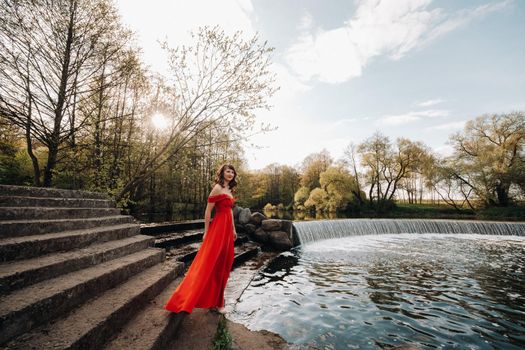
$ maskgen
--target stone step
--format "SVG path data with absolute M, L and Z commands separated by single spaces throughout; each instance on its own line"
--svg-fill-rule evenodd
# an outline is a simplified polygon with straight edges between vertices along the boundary
M 8 261 L 18 259 L 27 259 L 55 252 L 64 251 L 81 248 L 99 242 L 103 242 L 121 239 L 139 234 L 140 228 L 138 224 L 130 223 L 132 224 L 124 224 L 66 231 L 46 234 L 16 237 L 11 237 L 0 240 L 0 256 L 2 261 Z
M 175 313 L 167 311 L 163 307 L 180 283 L 183 277 L 179 277 L 173 281 L 153 300 L 146 307 L 139 311 L 135 317 L 125 324 L 121 331 L 106 343 L 101 349 L 106 350 L 120 350 L 124 349 L 131 350 L 160 350 L 167 349 L 167 345 L 172 341 L 175 334 L 182 321 L 186 315 L 185 313 Z
M 91 245 L 87 247 L 61 253 L 56 253 L 29 259 L 8 262 L 0 265 L 0 296 L 32 284 L 95 265 L 114 259 L 145 249 L 154 244 L 154 238 L 146 235 L 136 235 L 128 238 L 95 244 Z
M 106 199 L 110 199 L 109 195 L 105 193 L 91 192 L 87 191 L 73 190 L 50 188 L 40 187 L 16 186 L 8 185 L 0 185 L 0 194 L 4 196 L 17 196 L 40 197 L 49 197 L 72 198 Z
M 177 249 L 168 253 L 167 255 L 170 259 L 174 259 L 178 261 L 183 262 L 188 265 L 192 262 L 196 255 L 202 243 L 203 242 L 196 242 Z M 243 243 L 239 245 L 234 247 L 234 255 L 235 253 L 234 262 L 235 266 L 247 260 L 256 255 L 261 251 L 259 245 L 255 243 Z
M 242 264 L 252 258 L 258 255 L 261 251 L 260 245 L 256 243 L 244 243 L 244 244 L 240 246 L 235 248 L 235 256 L 233 264 L 233 268 L 234 268 Z
M 68 207 L 105 208 L 114 208 L 116 205 L 114 200 L 102 199 L 76 198 L 65 198 L 43 197 L 13 196 L 8 196 L 0 195 L 0 206 L 33 207 Z
M 12 338 L 29 331 L 35 326 L 53 319 L 75 308 L 87 300 L 108 290 L 120 284 L 132 276 L 164 260 L 165 256 L 165 250 L 157 248 L 148 248 L 141 251 L 91 267 L 37 283 L 7 295 L 0 299 L 0 344 L 4 343 Z
M 51 323 L 50 322 L 34 329 L 18 337 L 7 344 L 7 349 L 101 349 L 108 339 L 114 336 L 115 332 L 118 330 L 138 313 L 149 309 L 161 292 L 166 291 L 176 278 L 182 274 L 184 264 L 166 261 L 149 268 L 134 276 L 125 282 L 76 308 L 69 313 Z M 140 339 L 149 334 L 135 333 L 136 341 L 125 342 L 119 349 L 146 349 L 146 347 L 140 347 L 138 342 L 147 339 Z M 156 328 L 157 324 L 146 324 L 147 328 Z M 164 310 L 164 316 L 169 317 L 169 313 Z
M 189 220 L 181 222 L 155 223 L 141 224 L 141 233 L 151 235 L 157 236 L 167 232 L 178 232 L 186 230 L 198 230 L 196 229 L 204 230 L 204 219 L 198 219 L 196 220 Z
M 170 342 L 174 341 L 174 337 L 181 322 L 187 314 L 183 313 L 173 313 L 166 310 L 163 307 L 182 280 L 183 276 L 181 276 L 167 286 L 164 291 L 127 323 L 119 333 L 102 348 L 104 350 L 118 350 L 122 349 L 133 350 L 142 350 L 146 349 L 157 350 L 167 349 Z M 256 255 L 260 250 L 258 244 L 254 244 L 244 251 L 237 246 L 234 263 L 234 267 L 238 266 L 244 262 L 248 256 L 246 252 L 252 252 L 250 258 Z
M 91 218 L 69 219 L 30 220 L 0 221 L 0 238 L 25 236 L 26 235 L 33 235 L 71 230 L 122 224 L 134 222 L 133 216 L 121 215 L 113 216 Z
M 171 232 L 162 234 L 155 237 L 155 247 L 159 247 L 163 248 L 174 247 L 202 240 L 203 230 L 187 230 L 179 232 Z M 143 232 L 141 229 L 141 233 Z
M 78 208 L 56 207 L 0 207 L 0 221 L 15 220 L 44 220 L 69 218 L 74 219 L 84 218 L 103 217 L 120 215 L 120 209 L 116 208 Z

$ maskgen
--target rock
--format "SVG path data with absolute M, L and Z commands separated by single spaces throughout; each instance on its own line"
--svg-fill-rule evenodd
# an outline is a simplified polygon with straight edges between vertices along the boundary
M 254 233 L 253 235 L 255 240 L 258 242 L 263 243 L 267 243 L 268 241 L 268 233 L 261 228 L 258 228 Z
M 240 211 L 243 209 L 242 207 L 238 206 L 234 206 L 233 209 L 233 215 L 235 220 L 238 220 Z
M 248 234 L 251 234 L 255 232 L 257 228 L 256 225 L 249 223 L 244 226 L 245 230 Z
M 288 233 L 289 235 L 290 240 L 292 236 L 291 235 L 293 222 L 290 220 L 281 220 L 281 230 Z
M 237 233 L 245 233 L 246 231 L 245 226 L 243 225 L 235 224 L 235 228 Z
M 249 223 L 251 216 L 251 212 L 249 208 L 244 208 L 240 211 L 238 220 L 240 224 L 244 225 Z
M 291 249 L 293 245 L 286 232 L 282 231 L 273 231 L 268 234 L 270 243 L 275 249 L 280 250 L 282 251 Z
M 250 219 L 250 223 L 255 225 L 258 226 L 261 224 L 262 220 L 264 220 L 268 218 L 263 214 L 259 212 L 253 212 Z
M 261 225 L 262 229 L 263 229 L 266 231 L 277 231 L 281 229 L 281 220 L 275 219 L 265 219 L 267 220 L 262 220 Z

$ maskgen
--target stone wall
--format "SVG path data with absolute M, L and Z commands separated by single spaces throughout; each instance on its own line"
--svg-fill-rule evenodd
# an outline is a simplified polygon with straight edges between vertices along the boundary
M 261 243 L 265 249 L 281 251 L 289 250 L 298 243 L 294 243 L 293 224 L 292 220 L 269 219 L 263 214 L 259 212 L 253 212 L 248 208 L 243 208 L 235 205 L 233 211 L 237 232 L 245 232 L 251 240 Z

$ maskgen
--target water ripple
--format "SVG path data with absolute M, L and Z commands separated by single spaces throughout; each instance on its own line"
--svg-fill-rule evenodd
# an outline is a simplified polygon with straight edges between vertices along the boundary
M 444 235 L 405 235 L 357 236 L 317 242 L 280 255 L 261 271 L 245 291 L 231 316 L 252 329 L 266 329 L 279 333 L 290 342 L 332 349 L 385 349 L 404 344 L 414 344 L 423 349 L 461 348 L 478 349 L 519 349 L 525 346 L 525 238 L 516 236 Z

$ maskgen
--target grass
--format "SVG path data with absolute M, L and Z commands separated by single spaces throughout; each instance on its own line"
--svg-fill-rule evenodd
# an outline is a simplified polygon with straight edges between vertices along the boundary
M 395 207 L 388 211 L 380 213 L 370 210 L 364 211 L 359 214 L 364 217 L 399 218 L 415 218 L 438 219 L 455 219 L 478 220 L 513 221 L 525 221 L 525 207 L 493 207 L 476 211 L 464 208 L 458 211 L 450 206 L 445 205 L 425 204 L 417 204 L 397 203 Z
M 219 319 L 215 336 L 213 342 L 213 350 L 228 350 L 232 349 L 232 338 L 228 331 L 226 324 L 226 320 L 224 315 L 221 315 Z

